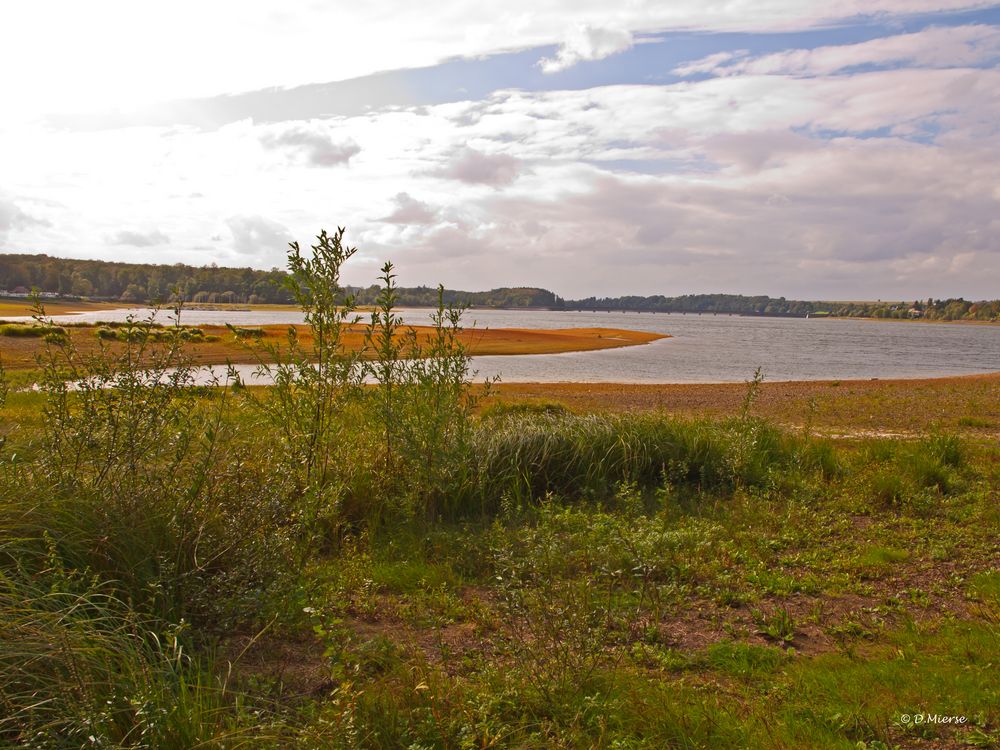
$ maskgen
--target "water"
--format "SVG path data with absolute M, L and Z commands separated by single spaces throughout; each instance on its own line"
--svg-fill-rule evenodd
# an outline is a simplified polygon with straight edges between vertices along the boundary
M 845 320 L 636 313 L 475 310 L 466 313 L 466 323 L 481 328 L 548 328 L 603 327 L 641 330 L 668 334 L 673 337 L 650 344 L 602 351 L 546 355 L 485 356 L 473 358 L 481 377 L 498 373 L 504 382 L 618 382 L 651 383 L 736 382 L 747 380 L 759 365 L 768 381 L 932 377 L 1000 371 L 1000 326 Z M 300 311 L 213 311 L 185 310 L 181 319 L 188 324 L 232 324 L 241 326 L 302 323 Z M 123 320 L 130 314 L 146 316 L 147 310 L 112 310 L 56 317 L 59 322 L 93 322 L 99 320 Z M 406 323 L 427 324 L 429 310 L 401 310 Z M 254 368 L 241 368 L 246 377 Z

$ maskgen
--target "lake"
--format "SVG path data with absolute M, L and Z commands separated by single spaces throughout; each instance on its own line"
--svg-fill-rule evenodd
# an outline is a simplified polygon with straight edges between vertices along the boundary
M 935 377 L 1000 371 L 1000 326 L 834 319 L 773 318 L 720 315 L 540 311 L 534 310 L 476 310 L 467 311 L 465 321 L 479 328 L 549 328 L 604 327 L 642 330 L 668 334 L 673 337 L 645 345 L 610 350 L 548 355 L 485 356 L 473 358 L 481 377 L 498 373 L 504 382 L 613 382 L 652 383 L 739 382 L 749 379 L 759 365 L 768 381 Z M 188 324 L 231 324 L 243 326 L 302 323 L 302 313 L 291 311 L 217 311 L 185 310 L 181 319 Z M 112 310 L 55 317 L 56 321 L 94 322 L 100 320 L 123 320 L 129 315 L 147 315 L 147 310 Z M 407 309 L 400 311 L 406 323 L 427 324 L 430 310 Z

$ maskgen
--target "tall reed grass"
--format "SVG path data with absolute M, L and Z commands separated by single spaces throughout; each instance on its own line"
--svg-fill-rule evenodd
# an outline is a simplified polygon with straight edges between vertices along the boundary
M 738 419 L 723 422 L 679 419 L 655 415 L 514 414 L 489 417 L 475 428 L 466 453 L 455 465 L 448 489 L 452 512 L 460 516 L 471 512 L 496 513 L 505 498 L 518 503 L 531 503 L 551 493 L 567 498 L 610 498 L 621 484 L 633 484 L 644 490 L 667 484 L 705 490 L 730 490 L 739 486 L 762 487 L 774 481 L 778 474 L 794 470 L 826 472 L 834 470 L 832 455 L 823 441 L 797 437 L 758 420 Z

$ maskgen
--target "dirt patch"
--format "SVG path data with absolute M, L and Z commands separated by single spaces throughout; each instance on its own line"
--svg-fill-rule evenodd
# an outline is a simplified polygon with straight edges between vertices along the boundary
M 287 694 L 304 697 L 321 693 L 335 686 L 324 645 L 311 634 L 289 635 L 265 634 L 261 636 L 249 635 L 234 636 L 225 640 L 220 647 L 221 663 L 229 667 L 231 679 L 238 684 L 245 682 L 252 677 L 271 682 Z

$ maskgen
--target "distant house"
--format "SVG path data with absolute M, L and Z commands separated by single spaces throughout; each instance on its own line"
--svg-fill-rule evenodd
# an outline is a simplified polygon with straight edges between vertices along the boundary
M 11 294 L 17 296 L 27 296 L 30 290 L 23 286 L 17 286 L 12 290 Z
M 922 311 L 916 308 L 911 308 L 907 311 L 910 318 L 918 318 L 922 317 L 923 313 Z

